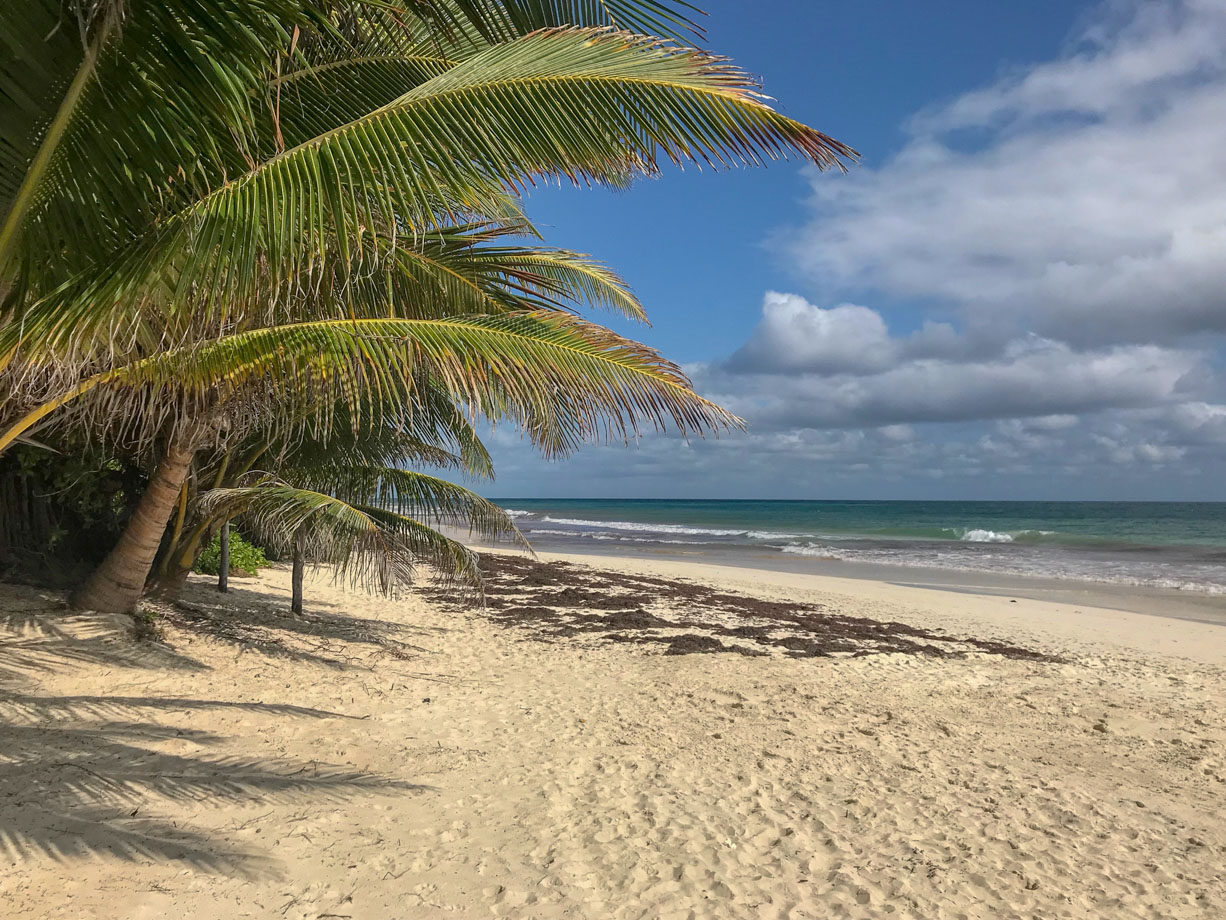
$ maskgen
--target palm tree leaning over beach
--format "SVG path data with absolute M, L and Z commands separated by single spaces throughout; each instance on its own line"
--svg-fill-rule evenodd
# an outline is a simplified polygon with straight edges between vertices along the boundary
M 498 0 L 20 0 L 0 13 L 11 56 L 0 60 L 0 359 L 4 381 L 0 450 L 42 427 L 76 426 L 150 465 L 149 483 L 116 547 L 73 599 L 79 607 L 122 612 L 138 600 L 175 513 L 205 465 L 258 432 L 283 445 L 329 437 L 341 412 L 356 428 L 396 424 L 442 400 L 471 419 L 509 420 L 548 454 L 562 454 L 597 436 L 626 436 L 644 423 L 700 433 L 736 424 L 735 418 L 695 395 L 681 372 L 654 352 L 573 314 L 583 304 L 641 311 L 621 282 L 588 258 L 532 245 L 497 245 L 500 236 L 535 237 L 516 196 L 525 183 L 547 180 L 622 186 L 665 160 L 735 166 L 793 154 L 826 168 L 854 155 L 847 147 L 768 108 L 751 80 L 724 60 L 682 44 L 686 5 L 656 0 L 550 2 Z M 212 496 L 199 512 L 243 509 L 260 517 L 272 479 L 260 494 Z M 352 494 L 393 499 L 409 486 L 389 473 Z M 461 571 L 461 557 L 435 540 L 407 548 Z M 299 494 L 300 525 L 327 503 Z
M 428 487 L 416 490 L 405 467 L 449 467 L 483 479 L 493 475 L 491 461 L 469 421 L 440 386 L 421 391 L 410 412 L 397 409 L 391 418 L 354 417 L 342 402 L 334 408 L 327 429 L 308 438 L 285 428 L 286 409 L 256 425 L 247 436 L 197 453 L 193 474 L 183 486 L 169 541 L 164 544 L 156 581 L 159 594 L 174 595 L 206 542 L 233 511 L 250 508 L 258 494 L 261 515 L 245 522 L 261 530 L 269 544 L 282 544 L 296 513 L 310 513 L 316 558 L 337 561 L 337 549 L 364 544 L 385 551 L 382 560 L 342 552 L 339 562 L 352 571 L 412 572 L 411 556 L 421 560 L 420 538 L 413 552 L 395 553 L 400 540 L 388 530 L 393 520 L 423 537 L 433 535 L 444 567 L 470 578 L 476 575 L 471 558 L 460 553 L 461 547 L 418 525 L 422 517 L 455 525 L 468 524 L 484 537 L 519 536 L 510 520 L 471 493 L 450 485 L 443 503 L 426 502 L 425 497 L 441 497 L 438 480 L 427 478 Z M 522 247 L 504 239 L 516 226 L 471 225 L 439 233 L 406 257 L 405 273 L 392 281 L 412 285 L 399 300 L 416 291 L 419 311 L 429 306 L 440 317 L 450 313 L 493 314 L 516 310 L 560 310 L 568 303 L 607 308 L 641 319 L 641 307 L 621 282 L 601 266 L 573 253 L 540 246 Z M 309 488 L 300 493 L 279 489 L 278 514 L 271 513 L 266 485 L 277 481 L 283 485 L 315 483 L 325 467 L 329 477 L 341 474 L 344 465 L 348 484 L 360 473 L 363 491 L 370 488 L 372 469 L 382 469 L 378 522 L 332 502 L 321 506 Z M 359 526 L 372 539 L 338 540 L 349 526 Z M 230 489 L 223 503 L 209 493 L 218 488 Z M 211 510 L 202 514 L 198 503 L 207 500 Z M 456 504 L 463 495 L 468 515 Z M 412 510 L 405 510 L 408 495 L 413 495 Z M 302 498 L 301 507 L 293 507 L 293 496 Z

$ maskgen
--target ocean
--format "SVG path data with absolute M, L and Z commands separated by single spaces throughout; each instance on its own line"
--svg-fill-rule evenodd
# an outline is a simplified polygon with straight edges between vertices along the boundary
M 532 544 L 542 550 L 628 554 L 661 554 L 706 557 L 715 562 L 773 567 L 830 572 L 830 564 L 840 562 L 1122 584 L 1226 596 L 1226 503 L 1103 502 L 803 501 L 723 501 L 528 499 L 494 499 L 509 511 Z

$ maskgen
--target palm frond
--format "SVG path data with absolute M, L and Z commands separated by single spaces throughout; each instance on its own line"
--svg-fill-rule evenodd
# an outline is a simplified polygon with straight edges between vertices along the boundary
M 457 8 L 464 9 L 473 21 L 489 23 L 485 28 L 505 40 L 542 29 L 564 26 L 609 26 L 628 31 L 684 40 L 702 32 L 695 17 L 702 14 L 698 8 L 682 0 L 505 0 L 501 2 L 474 0 L 455 0 Z M 500 7 L 501 15 L 492 11 Z
M 141 236 L 104 269 L 95 269 L 30 309 L 24 319 L 25 337 L 52 349 L 88 339 L 117 315 L 130 316 L 142 302 L 164 301 L 168 311 L 218 311 L 279 283 L 309 277 L 332 246 L 347 259 L 377 256 L 371 242 L 382 235 L 425 234 L 466 214 L 512 217 L 505 189 L 521 187 L 525 176 L 565 177 L 576 182 L 620 181 L 628 171 L 655 173 L 661 160 L 728 166 L 796 155 L 821 167 L 842 167 L 851 149 L 771 109 L 745 74 L 719 57 L 650 38 L 605 30 L 564 29 L 538 33 L 485 50 L 374 112 L 269 159 L 209 192 Z
M 355 586 L 372 587 L 388 595 L 414 583 L 420 566 L 427 565 L 436 579 L 480 588 L 480 577 L 475 554 L 458 542 L 409 517 L 375 507 L 351 504 L 325 493 L 276 482 L 241 488 L 212 490 L 201 495 L 201 506 L 207 514 L 239 517 L 244 528 L 266 545 L 287 552 L 300 533 L 304 539 L 306 559 L 312 563 L 332 565 Z
M 38 102 L 50 117 L 13 125 L 15 172 L 21 183 L 0 227 L 0 273 L 19 252 L 27 270 L 38 272 L 50 252 L 65 264 L 86 267 L 89 258 L 114 250 L 121 240 L 147 228 L 164 208 L 189 203 L 226 176 L 246 171 L 259 142 L 253 133 L 263 101 L 249 92 L 270 66 L 272 48 L 288 46 L 293 27 L 328 29 L 328 5 L 304 0 L 186 0 L 89 4 L 75 0 L 25 0 L 6 4 L 0 15 L 0 30 L 19 50 L 10 68 L 24 84 L 43 62 L 57 70 Z M 11 103 L 20 87 L 6 82 L 3 87 Z
M 142 415 L 156 425 L 158 412 L 181 417 L 185 400 L 211 406 L 242 398 L 262 386 L 273 400 L 281 394 L 311 399 L 316 427 L 329 425 L 335 400 L 343 400 L 356 417 L 409 403 L 425 374 L 475 416 L 514 419 L 548 455 L 566 454 L 585 441 L 637 434 L 643 424 L 697 434 L 740 426 L 740 419 L 695 394 L 683 372 L 651 349 L 572 316 L 557 311 L 443 319 L 368 319 L 319 321 L 272 327 L 231 335 L 203 345 L 171 350 L 95 375 L 29 413 L 0 436 L 0 450 L 58 408 L 89 394 L 101 399 L 97 410 L 107 415 Z
M 496 223 L 484 222 L 443 229 L 411 246 L 399 246 L 372 264 L 337 263 L 330 271 L 329 280 L 293 306 L 296 316 L 336 316 L 339 304 L 349 316 L 393 315 L 416 318 L 586 307 L 609 310 L 645 323 L 645 310 L 623 279 L 605 265 L 585 254 L 539 245 L 492 245 L 501 237 L 533 233 L 529 224 L 516 221 Z
M 296 460 L 283 470 L 283 475 L 297 484 L 327 493 L 350 503 L 379 508 L 436 525 L 467 529 L 474 535 L 494 540 L 511 539 L 527 547 L 527 542 L 504 510 L 473 491 L 440 478 L 404 468 L 331 462 L 317 465 L 305 464 Z
M 387 408 L 376 416 L 354 418 L 347 404 L 340 402 L 332 410 L 330 427 L 321 431 L 285 431 L 282 421 L 270 419 L 247 436 L 247 442 L 260 446 L 259 464 L 265 469 L 270 461 L 277 468 L 320 468 L 331 464 L 368 467 L 427 466 L 460 470 L 476 478 L 493 478 L 492 459 L 469 420 L 457 408 L 451 396 L 442 387 L 427 380 L 416 384 L 410 404 Z M 255 460 L 230 472 L 239 474 L 257 465 Z M 298 415 L 308 417 L 311 410 L 304 405 Z

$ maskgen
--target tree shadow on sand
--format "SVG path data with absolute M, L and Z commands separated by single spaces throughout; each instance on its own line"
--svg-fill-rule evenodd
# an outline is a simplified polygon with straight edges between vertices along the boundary
M 5 584 L 3 588 L 4 607 L 0 609 L 0 685 L 19 683 L 77 666 L 97 666 L 122 669 L 199 671 L 208 669 L 204 664 L 164 643 L 151 641 L 137 641 L 136 621 L 126 616 L 71 612 L 59 592 Z
M 175 862 L 198 870 L 248 878 L 276 876 L 276 864 L 267 856 L 172 819 L 170 812 L 182 813 L 182 806 L 231 803 L 300 804 L 334 802 L 367 793 L 421 791 L 430 788 L 312 762 L 287 759 L 222 756 L 209 751 L 226 740 L 224 736 L 166 721 L 178 713 L 186 723 L 195 711 L 224 709 L 286 718 L 345 719 L 345 715 L 301 706 L 194 699 L 89 696 L 49 697 L 0 690 L 0 849 L 14 862 L 44 859 L 66 862 L 95 854 L 132 862 Z
M 196 581 L 188 584 L 180 600 L 158 609 L 163 621 L 185 631 L 204 636 L 271 657 L 301 661 L 338 668 L 369 668 L 383 658 L 412 659 L 428 651 L 409 640 L 430 631 L 409 625 L 345 614 L 336 604 L 311 603 L 307 614 L 301 617 L 292 615 L 287 604 L 269 593 L 232 586 L 229 592 L 221 594 L 208 584 Z
M 60 672 L 89 669 L 115 675 L 133 671 L 165 673 L 203 671 L 208 666 L 166 643 L 137 639 L 132 618 L 70 613 L 55 593 L 5 585 L 0 613 L 0 854 L 16 864 L 42 859 L 67 862 L 95 854 L 132 862 L 173 862 L 193 869 L 248 878 L 276 875 L 275 864 L 267 856 L 183 823 L 184 805 L 322 803 L 378 792 L 418 791 L 430 788 L 318 763 L 281 758 L 235 757 L 219 752 L 227 737 L 192 727 L 193 716 L 203 711 L 228 711 L 240 716 L 322 720 L 354 718 L 340 713 L 288 704 L 151 696 L 91 695 L 48 695 L 37 689 L 41 679 Z M 326 629 L 341 637 L 341 626 L 317 624 L 302 631 Z

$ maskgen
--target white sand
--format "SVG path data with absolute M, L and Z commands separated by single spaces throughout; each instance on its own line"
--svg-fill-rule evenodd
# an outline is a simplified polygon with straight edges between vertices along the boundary
M 1192 622 L 845 580 L 605 558 L 600 565 L 684 577 L 771 597 L 820 601 L 834 610 L 1028 645 L 1068 657 L 1069 663 L 1018 661 L 990 655 L 943 659 L 897 654 L 838 659 L 659 654 L 658 649 L 581 637 L 548 645 L 479 615 L 444 614 L 416 597 L 393 604 L 317 581 L 307 589 L 311 624 L 286 619 L 287 573 L 239 583 L 226 602 L 251 623 L 240 644 L 187 628 L 166 630 L 171 651 L 129 644 L 119 619 L 64 617 L 32 590 L 0 588 L 9 615 L 0 642 L 0 917 L 216 918 L 633 917 L 1159 918 L 1220 917 L 1226 909 L 1226 629 Z M 394 638 L 426 650 L 403 658 L 384 630 L 347 622 L 348 616 L 387 620 Z M 201 582 L 190 599 L 213 610 L 219 597 Z

